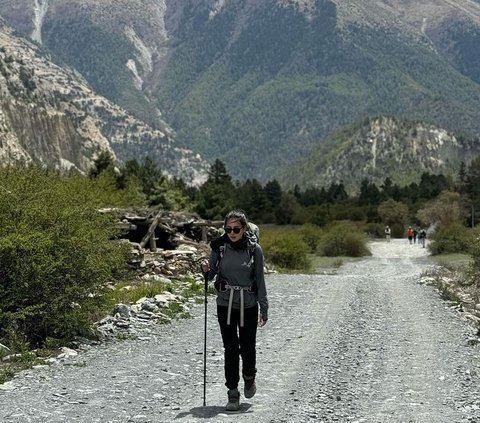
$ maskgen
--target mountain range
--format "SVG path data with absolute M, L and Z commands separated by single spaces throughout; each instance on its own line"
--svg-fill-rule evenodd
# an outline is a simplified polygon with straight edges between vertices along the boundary
M 0 14 L 17 33 L 32 40 L 50 54 L 57 64 L 75 69 L 95 92 L 115 103 L 153 130 L 171 128 L 170 137 L 176 144 L 211 163 L 218 157 L 225 162 L 230 173 L 237 178 L 256 178 L 264 182 L 275 176 L 290 183 L 319 184 L 327 178 L 347 180 L 355 168 L 361 173 L 352 178 L 377 177 L 379 167 L 358 166 L 371 159 L 348 153 L 352 148 L 351 128 L 367 123 L 357 134 L 368 133 L 376 117 L 383 116 L 376 124 L 384 127 L 385 140 L 407 150 L 398 157 L 426 154 L 420 161 L 432 172 L 455 169 L 459 162 L 473 156 L 480 127 L 480 2 L 472 0 L 290 0 L 129 0 L 0 0 Z M 390 118 L 410 134 L 423 132 L 418 126 L 437 134 L 444 133 L 456 141 L 455 148 L 412 149 L 416 143 L 403 142 L 388 122 Z M 402 175 L 405 163 L 394 155 L 383 170 L 407 181 L 415 176 Z M 429 143 L 437 143 L 444 138 L 432 136 Z M 328 155 L 330 162 L 324 163 L 320 157 Z
M 11 30 L 0 22 L 0 159 L 2 163 L 19 162 L 36 162 L 58 169 L 75 169 L 84 173 L 91 167 L 96 156 L 102 151 L 106 151 L 121 162 L 131 159 L 141 160 L 147 156 L 155 157 L 157 165 L 168 175 L 182 178 L 189 183 L 194 184 L 203 182 L 207 176 L 208 163 L 192 151 L 178 146 L 166 126 L 163 130 L 152 128 L 117 105 L 94 92 L 80 74 L 72 69 L 54 64 L 45 52 L 33 43 L 13 35 Z

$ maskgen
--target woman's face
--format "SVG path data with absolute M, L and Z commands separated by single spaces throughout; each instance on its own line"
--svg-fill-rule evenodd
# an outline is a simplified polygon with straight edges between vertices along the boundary
M 232 242 L 235 242 L 239 240 L 243 237 L 245 229 L 239 219 L 229 219 L 226 223 L 224 228 L 227 235 Z

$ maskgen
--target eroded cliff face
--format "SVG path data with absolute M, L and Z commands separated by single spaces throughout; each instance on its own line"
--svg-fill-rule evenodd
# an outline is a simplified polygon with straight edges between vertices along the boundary
M 108 151 L 121 162 L 131 159 L 141 160 L 148 155 L 169 175 L 182 178 L 188 183 L 198 183 L 205 180 L 207 165 L 203 159 L 189 150 L 178 147 L 170 134 L 165 131 L 155 130 L 130 115 L 122 109 L 92 91 L 87 83 L 75 72 L 53 64 L 36 45 L 12 35 L 11 30 L 0 23 L 0 162 L 5 163 L 19 160 L 36 161 L 55 168 L 75 168 L 84 172 L 90 167 L 95 156 L 101 151 Z
M 35 161 L 57 168 L 74 168 L 84 171 L 91 165 L 92 157 L 101 150 L 109 151 L 115 157 L 114 152 L 106 138 L 96 131 L 96 136 L 91 138 L 87 136 L 89 132 L 89 124 L 87 119 L 81 119 L 81 112 L 72 100 L 74 92 L 88 92 L 87 86 L 75 80 L 75 76 L 64 71 L 43 58 L 36 47 L 13 36 L 6 27 L 1 27 L 0 35 L 0 158 L 3 163 L 19 160 L 26 161 Z

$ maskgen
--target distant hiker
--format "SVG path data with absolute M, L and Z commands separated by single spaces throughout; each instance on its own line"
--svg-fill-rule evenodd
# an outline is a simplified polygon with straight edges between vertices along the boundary
M 418 235 L 419 240 L 419 244 L 421 244 L 424 249 L 425 247 L 426 235 L 426 231 L 425 229 L 421 229 Z
M 389 226 L 387 224 L 384 231 L 387 242 L 390 242 L 391 234 L 391 230 Z
M 409 241 L 410 245 L 411 244 L 413 243 L 414 231 L 412 227 L 410 226 L 409 225 L 407 232 L 407 237 Z
M 224 234 L 219 238 L 211 242 L 211 252 L 209 263 L 202 264 L 202 270 L 208 273 L 208 280 L 212 280 L 216 276 L 214 285 L 217 292 L 217 313 L 224 349 L 226 386 L 228 390 L 228 402 L 226 406 L 226 411 L 237 411 L 240 406 L 240 394 L 238 389 L 240 361 L 242 357 L 242 374 L 244 381 L 244 394 L 246 398 L 254 397 L 256 390 L 256 340 L 257 326 L 263 327 L 268 319 L 268 303 L 266 287 L 264 276 L 264 259 L 262 250 L 254 234 L 247 230 L 248 222 L 244 213 L 235 209 L 227 214 L 224 220 Z
M 413 243 L 416 244 L 418 232 L 415 227 L 413 230 Z

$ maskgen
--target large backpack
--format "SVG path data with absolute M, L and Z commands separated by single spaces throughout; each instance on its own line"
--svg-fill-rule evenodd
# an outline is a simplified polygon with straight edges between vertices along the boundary
M 256 243 L 259 243 L 260 236 L 260 232 L 259 227 L 255 224 L 251 222 L 248 222 L 247 225 L 247 236 L 249 236 L 249 234 L 253 241 L 254 239 Z

